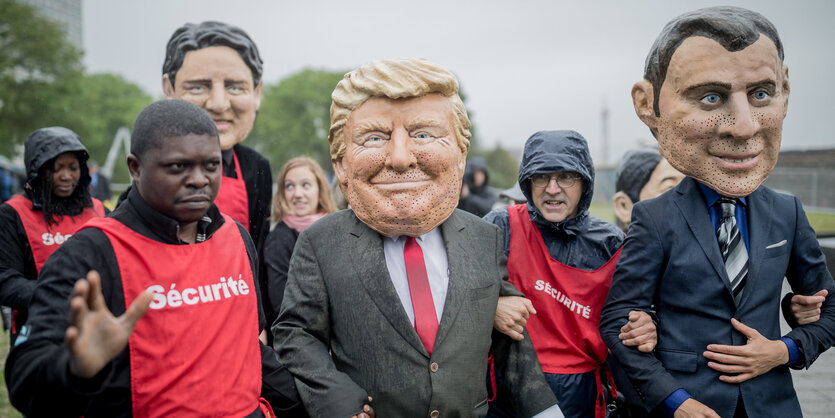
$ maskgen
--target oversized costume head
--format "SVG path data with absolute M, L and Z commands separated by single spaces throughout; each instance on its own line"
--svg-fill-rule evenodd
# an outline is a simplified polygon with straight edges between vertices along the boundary
M 345 75 L 332 93 L 331 124 L 329 133 L 330 151 L 335 173 L 348 203 L 362 222 L 385 236 L 417 236 L 430 231 L 446 220 L 457 206 L 470 138 L 470 123 L 464 106 L 458 94 L 458 82 L 452 73 L 437 64 L 421 59 L 393 59 L 370 62 Z
M 786 114 L 789 94 L 788 68 L 783 64 L 783 47 L 774 25 L 757 12 L 735 7 L 711 7 L 683 14 L 667 24 L 655 42 L 646 60 L 644 79 L 633 86 L 632 95 L 636 112 L 658 141 L 661 154 L 678 170 L 728 197 L 743 197 L 755 191 L 775 166 L 780 146 L 783 120 Z
M 262 96 L 262 83 L 263 63 L 256 45 L 243 29 L 220 22 L 207 21 L 199 24 L 186 24 L 175 31 L 168 42 L 163 67 L 163 89 L 167 98 L 185 100 L 200 107 L 208 113 L 215 122 L 220 136 L 221 149 L 227 150 L 246 139 L 253 127 Z

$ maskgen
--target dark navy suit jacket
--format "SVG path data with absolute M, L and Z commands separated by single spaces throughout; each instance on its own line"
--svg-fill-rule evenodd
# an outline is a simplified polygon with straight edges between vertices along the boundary
M 634 206 L 632 220 L 608 298 L 602 313 L 601 332 L 604 340 L 623 367 L 647 408 L 655 408 L 676 389 L 684 388 L 697 400 L 712 408 L 721 416 L 732 416 L 740 393 L 749 416 L 801 416 L 788 366 L 776 367 L 767 373 L 739 384 L 730 384 L 719 381 L 719 373 L 708 367 L 703 353 L 708 344 L 744 345 L 747 339 L 733 328 L 729 319 L 736 318 L 771 340 L 780 338 L 779 317 L 781 286 L 785 275 L 795 293 L 809 295 L 823 288 L 829 291 L 819 322 L 795 328 L 787 335 L 797 343 L 801 355 L 796 367 L 808 367 L 820 354 L 835 343 L 835 285 L 813 231 L 797 198 L 777 193 L 763 185 L 747 197 L 750 248 L 748 278 L 739 307 L 735 307 L 720 251 L 703 196 L 695 180 L 686 177 L 679 186 L 657 198 L 640 202 Z M 658 344 L 654 353 L 648 354 L 623 345 L 618 338 L 619 330 L 626 322 L 629 310 L 649 310 L 653 307 L 658 317 Z

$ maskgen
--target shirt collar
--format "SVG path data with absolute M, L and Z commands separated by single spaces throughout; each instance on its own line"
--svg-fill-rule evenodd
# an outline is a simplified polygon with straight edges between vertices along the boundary
M 188 244 L 180 240 L 178 234 L 179 226 L 179 222 L 172 218 L 150 207 L 135 187 L 131 187 L 127 199 L 128 203 L 133 207 L 137 214 L 139 221 L 145 224 L 146 228 L 154 232 L 164 242 L 171 244 Z M 213 204 L 201 220 L 198 221 L 196 242 L 202 242 L 209 238 L 216 231 L 223 225 L 224 221 L 217 207 Z
M 222 157 L 222 161 L 223 175 L 227 177 L 238 178 L 239 174 L 236 171 L 234 160 L 235 155 L 234 152 L 234 147 L 227 150 L 223 150 L 221 153 Z
M 712 207 L 722 196 L 717 192 L 709 187 L 698 181 L 697 183 L 700 187 L 703 193 L 707 207 Z M 747 206 L 746 199 L 748 197 L 737 198 L 737 201 L 741 202 L 742 206 Z
M 430 239 L 442 239 L 440 229 L 436 227 L 425 234 L 415 237 L 416 241 L 420 244 L 422 244 Z M 406 235 L 401 235 L 397 236 L 389 237 L 384 235 L 384 239 L 391 241 L 389 242 L 405 245 Z
M 229 166 L 234 167 L 234 162 L 233 155 L 234 153 L 233 148 L 226 150 L 221 151 L 222 157 L 222 161 L 224 166 Z

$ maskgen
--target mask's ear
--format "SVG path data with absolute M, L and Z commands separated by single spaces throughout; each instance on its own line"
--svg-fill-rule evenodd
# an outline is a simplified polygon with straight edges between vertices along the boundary
M 340 159 L 332 163 L 335 174 L 339 183 L 344 187 L 347 182 L 347 175 L 343 166 L 343 160 L 341 157 Z
M 626 227 L 628 227 L 631 221 L 632 208 L 634 204 L 629 196 L 621 190 L 613 196 L 613 208 L 616 218 Z
M 784 119 L 787 113 L 790 90 L 789 73 L 787 65 L 783 65 L 783 77 L 782 90 L 782 94 L 784 98 L 784 112 L 783 116 Z
M 648 80 L 644 79 L 634 84 L 631 92 L 634 108 L 637 115 L 650 129 L 654 134 L 656 131 L 656 124 L 657 118 L 655 115 L 653 103 L 654 103 L 654 90 L 652 85 Z
M 259 84 L 255 87 L 254 92 L 255 98 L 256 112 L 260 110 L 260 104 L 262 100 L 262 91 L 263 81 L 259 81 Z
M 164 94 L 167 99 L 171 99 L 175 98 L 174 95 L 174 87 L 168 75 L 169 74 L 164 74 L 162 80 L 162 87 Z

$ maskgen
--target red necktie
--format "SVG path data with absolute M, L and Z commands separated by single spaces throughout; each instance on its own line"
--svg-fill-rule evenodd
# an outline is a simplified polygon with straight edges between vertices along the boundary
M 407 237 L 406 243 L 404 247 L 404 256 L 407 276 L 415 320 L 415 328 L 421 341 L 431 356 L 438 328 L 438 321 L 428 279 L 422 251 L 414 237 Z

